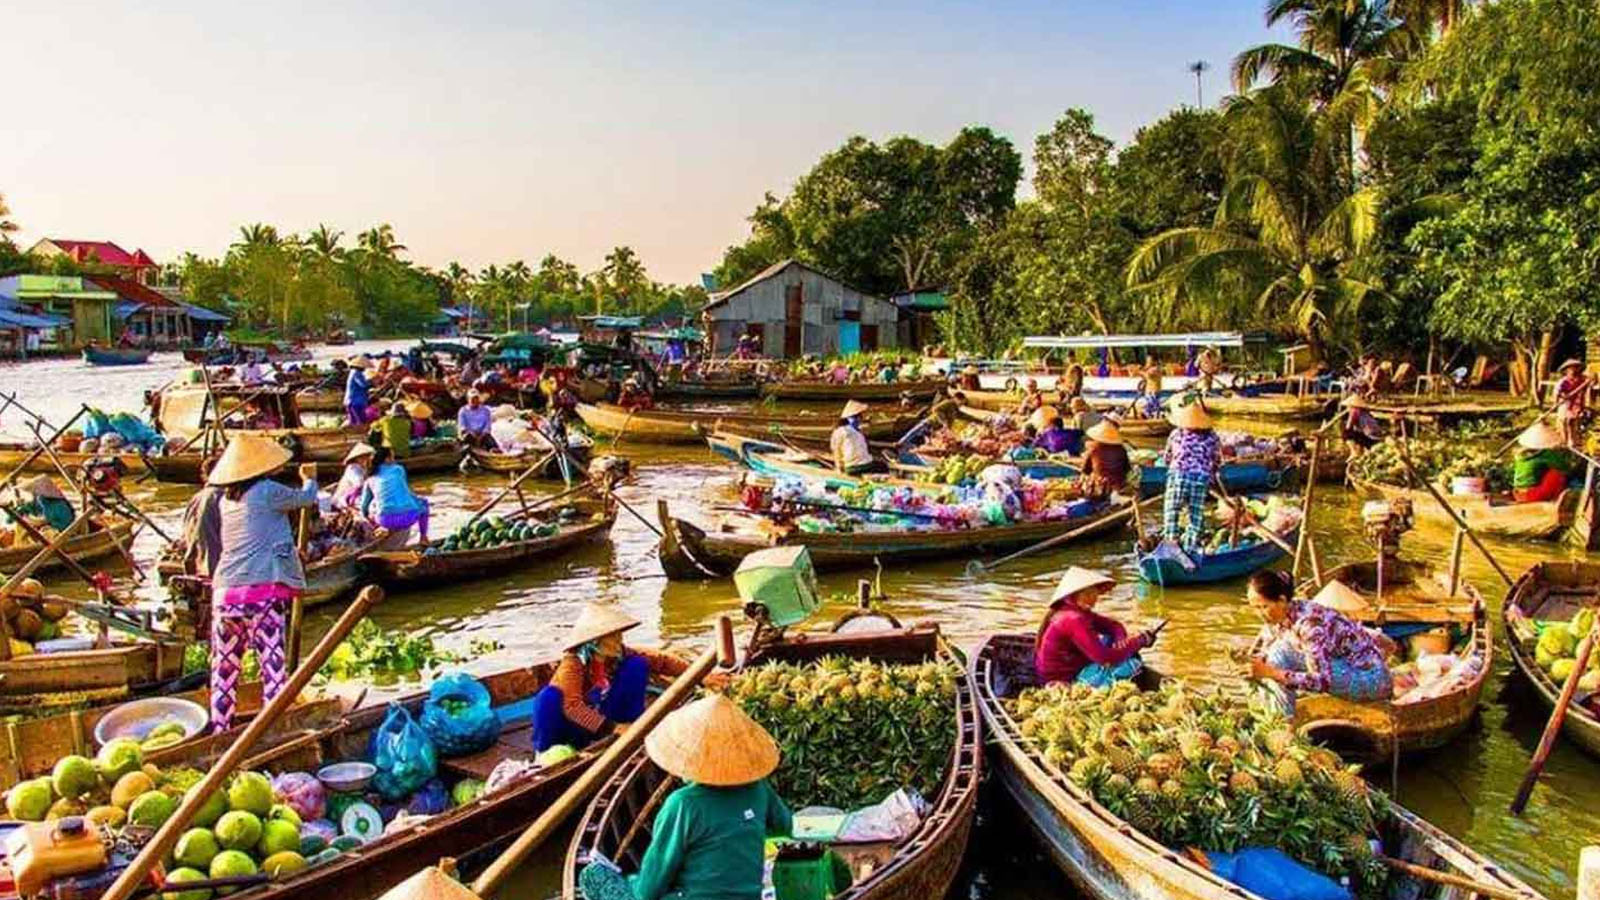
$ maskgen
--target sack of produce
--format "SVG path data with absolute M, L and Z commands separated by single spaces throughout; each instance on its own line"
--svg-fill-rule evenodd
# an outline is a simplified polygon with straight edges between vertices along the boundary
M 393 702 L 382 724 L 373 733 L 368 749 L 368 757 L 377 770 L 371 784 L 385 799 L 397 802 L 411 794 L 435 776 L 437 768 L 436 751 L 429 737 L 403 706 Z
M 440 755 L 448 758 L 476 753 L 492 745 L 499 735 L 501 723 L 498 715 L 491 706 L 491 698 L 486 688 L 474 677 L 464 672 L 454 671 L 445 674 L 435 681 L 423 706 L 421 721 L 422 727 Z
M 322 784 L 315 776 L 305 772 L 289 772 L 275 776 L 272 781 L 273 792 L 275 797 L 290 808 L 304 821 L 321 819 L 325 811 L 326 793 Z

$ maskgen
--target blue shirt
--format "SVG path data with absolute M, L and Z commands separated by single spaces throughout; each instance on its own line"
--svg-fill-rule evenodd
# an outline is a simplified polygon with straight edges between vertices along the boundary
M 360 505 L 362 515 L 370 519 L 376 515 L 393 514 L 420 511 L 424 507 L 410 490 L 405 468 L 397 463 L 385 462 L 363 484 Z M 375 505 L 376 510 L 369 509 Z
M 345 388 L 344 406 L 366 407 L 369 403 L 369 383 L 362 369 L 358 368 L 351 368 Z
M 491 412 L 488 406 L 482 405 L 474 408 L 469 405 L 461 408 L 458 413 L 457 421 L 458 429 L 461 434 L 482 434 L 489 432 L 491 421 Z

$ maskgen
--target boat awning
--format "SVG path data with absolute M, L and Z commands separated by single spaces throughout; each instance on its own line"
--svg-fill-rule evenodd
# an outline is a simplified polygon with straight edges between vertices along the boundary
M 36 329 L 44 329 L 60 327 L 69 324 L 68 320 L 53 316 L 44 316 L 4 309 L 0 309 L 0 326 Z
M 594 316 L 579 316 L 579 321 L 594 328 L 605 329 L 639 329 L 643 327 L 644 317 L 625 317 L 602 315 Z
M 197 305 L 184 303 L 184 306 L 190 318 L 197 321 L 227 322 L 231 320 L 229 316 L 214 311 Z
M 1027 348 L 1058 349 L 1137 348 L 1146 347 L 1188 347 L 1197 346 L 1242 347 L 1245 341 L 1242 332 L 1203 332 L 1196 333 L 1149 335 L 1028 336 L 1024 338 L 1023 346 Z
M 113 308 L 113 313 L 116 318 L 125 320 L 142 309 L 144 304 L 134 301 L 124 301 L 116 304 Z

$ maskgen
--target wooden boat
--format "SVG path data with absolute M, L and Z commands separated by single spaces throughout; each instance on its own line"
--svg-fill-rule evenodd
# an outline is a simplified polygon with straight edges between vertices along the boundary
M 1594 607 L 1600 587 L 1600 564 L 1575 561 L 1546 561 L 1534 565 L 1520 575 L 1508 591 L 1502 607 L 1503 624 L 1512 661 L 1519 672 L 1531 684 L 1546 709 L 1553 709 L 1560 696 L 1563 685 L 1553 680 L 1535 658 L 1536 633 L 1532 620 L 1569 621 L 1583 606 Z M 1583 703 L 1570 703 L 1562 725 L 1562 733 L 1587 753 L 1600 757 L 1600 716 Z
M 957 734 L 949 766 L 936 794 L 927 798 L 932 808 L 913 833 L 900 842 L 834 846 L 856 877 L 850 887 L 834 896 L 838 900 L 932 900 L 948 895 L 966 848 L 977 806 L 983 758 L 981 725 L 968 683 L 958 688 L 953 728 Z M 636 871 L 650 842 L 654 816 L 677 780 L 655 765 L 641 749 L 598 792 L 583 816 L 565 859 L 562 897 L 577 898 L 577 873 L 598 852 L 629 871 Z M 803 634 L 760 647 L 744 662 L 747 668 L 770 662 L 807 662 L 826 656 L 913 664 L 936 658 L 954 663 L 954 653 L 942 640 L 936 626 L 927 626 L 862 633 Z
M 124 366 L 141 365 L 148 362 L 153 350 L 145 348 L 117 347 L 114 348 L 87 346 L 82 349 L 82 357 L 87 364 L 98 366 Z
M 1512 538 L 1546 539 L 1555 537 L 1571 524 L 1582 492 L 1569 488 L 1553 501 L 1513 502 L 1502 496 L 1480 495 L 1451 495 L 1445 486 L 1439 491 L 1475 532 Z M 1351 474 L 1349 484 L 1360 493 L 1380 499 L 1404 499 L 1410 501 L 1418 519 L 1454 529 L 1456 523 L 1427 490 L 1367 481 Z
M 1465 397 L 1458 398 L 1448 397 L 1433 398 L 1400 396 L 1394 397 L 1380 397 L 1369 406 L 1369 411 L 1380 418 L 1420 421 L 1436 424 L 1443 424 L 1487 418 L 1510 416 L 1529 409 L 1526 399 L 1508 398 L 1503 395 L 1492 399 Z
M 364 437 L 364 429 L 308 426 L 302 421 L 294 392 L 282 387 L 248 387 L 236 385 L 217 386 L 211 391 L 191 385 L 166 387 L 152 403 L 158 427 L 174 449 L 189 440 L 188 449 L 200 450 L 205 437 L 194 437 L 215 425 L 219 410 L 213 407 L 213 398 L 221 408 L 224 437 L 244 432 L 271 438 L 290 448 L 299 462 L 342 462 L 343 456 L 354 443 Z M 250 399 L 267 408 L 275 415 L 281 427 L 261 429 L 239 428 L 235 415 Z
M 113 637 L 104 648 L 31 654 L 0 660 L 0 695 L 12 706 L 31 698 L 41 699 L 41 695 L 87 694 L 89 699 L 113 699 L 158 690 L 182 676 L 185 642 L 172 635 L 161 635 L 156 640 L 130 640 Z
M 146 469 L 144 458 L 136 452 L 121 450 L 114 453 L 66 451 L 56 447 L 54 455 L 69 472 L 78 469 L 91 462 L 115 459 L 121 461 L 130 473 L 143 473 Z M 0 474 L 12 471 L 30 457 L 37 448 L 38 444 L 12 441 L 0 441 Z M 29 461 L 23 471 L 59 474 L 49 453 L 40 453 Z
M 706 380 L 684 380 L 663 382 L 655 393 L 655 397 L 663 399 L 753 399 L 761 395 L 761 383 L 755 380 L 741 379 L 708 379 Z
M 837 424 L 835 419 L 822 415 L 815 416 L 767 414 L 763 415 L 655 409 L 630 411 L 612 404 L 589 404 L 579 403 L 576 411 L 589 428 L 599 434 L 640 443 L 697 444 L 704 440 L 703 430 L 728 426 L 751 432 L 781 434 L 793 439 L 825 443 Z M 895 440 L 918 421 L 915 416 L 869 414 L 862 426 L 868 439 Z
M 301 362 L 312 360 L 312 352 L 303 346 L 277 341 L 260 342 L 239 342 L 224 348 L 190 348 L 182 351 L 183 358 L 188 362 L 210 366 L 222 366 L 243 364 L 253 356 L 263 356 L 267 362 Z
M 1213 414 L 1230 417 L 1278 420 L 1314 420 L 1327 418 L 1337 411 L 1338 396 L 1334 395 L 1303 395 L 1292 393 L 1248 394 L 1206 394 L 1203 405 Z
M 705 439 L 713 453 L 767 477 L 796 477 L 822 484 L 829 488 L 858 487 L 864 484 L 885 484 L 912 487 L 929 492 L 939 490 L 940 485 L 877 474 L 862 476 L 839 472 L 818 455 L 782 445 L 762 438 L 726 430 L 716 430 L 708 434 Z
M 577 512 L 577 517 L 568 521 L 555 520 L 559 529 L 552 535 L 477 549 L 444 550 L 438 540 L 424 548 L 413 547 L 364 553 L 359 560 L 371 577 L 393 589 L 496 576 L 605 537 L 617 518 L 616 503 L 608 497 L 604 499 L 586 498 L 568 506 Z M 505 517 L 507 521 L 537 520 L 538 514 L 527 516 L 516 513 Z M 537 513 L 555 513 L 551 508 Z
M 941 379 L 925 379 L 916 381 L 841 383 L 829 381 L 791 380 L 765 383 L 761 387 L 761 396 L 785 400 L 834 401 L 841 403 L 854 399 L 862 402 L 883 401 L 897 401 L 908 394 L 913 400 L 925 401 L 931 399 L 946 383 Z
M 708 531 L 669 515 L 664 501 L 657 501 L 662 534 L 658 556 L 669 579 L 690 580 L 731 575 L 746 554 L 770 546 L 806 545 L 817 570 L 836 570 L 933 558 L 947 559 L 1014 549 L 1081 529 L 1080 539 L 1086 539 L 1123 526 L 1126 503 L 1107 504 L 1086 515 L 1068 519 L 1021 523 L 975 529 L 866 531 L 846 533 L 811 533 L 795 530 L 783 536 L 731 530 L 725 520 L 722 530 Z
M 301 412 L 321 412 L 336 413 L 344 411 L 344 392 L 342 388 L 305 387 L 295 391 L 294 402 Z
M 1360 703 L 1325 694 L 1303 694 L 1297 697 L 1295 723 L 1302 731 L 1316 734 L 1319 741 L 1329 737 L 1347 758 L 1349 744 L 1338 737 L 1349 731 L 1358 735 L 1363 758 L 1369 761 L 1389 760 L 1396 749 L 1402 753 L 1422 752 L 1444 746 L 1465 730 L 1475 716 L 1482 691 L 1492 669 L 1494 641 L 1483 596 L 1463 578 L 1452 597 L 1446 571 L 1425 563 L 1386 558 L 1382 568 L 1382 593 L 1378 591 L 1380 568 L 1376 561 L 1347 564 L 1328 571 L 1323 582 L 1340 581 L 1367 599 L 1374 611 L 1362 621 L 1387 632 L 1423 624 L 1453 628 L 1461 632 L 1462 664 L 1472 666 L 1477 674 L 1456 683 L 1448 693 L 1411 702 L 1380 701 Z M 1310 582 L 1301 587 L 1302 596 L 1313 596 L 1319 588 Z
M 60 546 L 76 562 L 83 564 L 119 553 L 118 546 L 129 548 L 134 526 L 133 520 L 117 519 L 94 530 L 75 534 Z M 30 543 L 18 547 L 0 548 L 0 572 L 13 572 L 28 562 L 43 548 L 39 545 Z M 67 567 L 58 554 L 52 554 L 37 568 L 39 572 L 55 571 Z
M 467 451 L 472 464 L 485 471 L 513 475 L 520 474 L 530 465 L 548 455 L 548 450 L 533 449 L 513 454 L 474 447 Z M 570 434 L 568 442 L 568 456 L 581 468 L 587 466 L 592 456 L 594 444 L 586 435 Z M 563 478 L 561 462 L 552 455 L 540 471 L 539 477 L 558 480 Z M 578 477 L 578 472 L 573 472 L 572 477 Z
M 343 546 L 303 566 L 307 585 L 300 598 L 302 607 L 309 608 L 328 604 L 347 596 L 360 584 L 364 572 L 361 562 L 363 555 L 379 548 L 384 541 L 379 540 L 360 546 Z M 181 561 L 170 555 L 162 558 L 156 567 L 173 599 L 198 607 L 209 604 L 211 585 L 209 578 L 185 574 Z
M 1285 455 L 1275 455 L 1268 457 L 1226 460 L 1220 465 L 1218 473 L 1227 489 L 1234 492 L 1255 493 L 1275 490 L 1296 470 L 1297 458 Z M 1075 479 L 1081 475 L 1081 463 L 1075 458 L 1054 458 L 1007 460 L 1007 464 L 1017 467 L 1025 477 L 1038 480 Z M 1160 493 L 1165 489 L 1168 467 L 1159 460 L 1139 466 L 1141 496 L 1150 497 Z M 942 457 L 913 450 L 899 452 L 898 461 L 911 469 L 936 467 Z
M 1122 436 L 1132 443 L 1156 443 L 1170 433 L 1173 427 L 1171 423 L 1164 418 L 1130 418 L 1117 418 L 1118 429 Z M 981 422 L 989 422 L 1001 413 L 968 406 L 959 408 L 965 418 Z
M 1192 570 L 1174 560 L 1159 557 L 1136 548 L 1136 555 L 1141 579 L 1162 586 L 1210 583 L 1243 577 L 1272 564 L 1286 554 L 1276 543 L 1258 537 L 1256 542 L 1240 548 L 1213 553 L 1200 553 Z M 1287 543 L 1293 545 L 1298 535 L 1298 529 L 1279 536 Z
M 969 674 L 985 726 L 997 779 L 1014 801 L 1054 861 L 1088 900 L 1262 900 L 1257 896 L 1227 881 L 1174 848 L 1165 847 L 1108 810 L 1068 779 L 1066 772 L 1045 760 L 1041 747 L 1021 735 L 1019 724 L 1002 702 L 1039 682 L 1032 663 L 1033 634 L 990 636 L 970 657 Z M 1382 836 L 1385 854 L 1419 865 L 1463 876 L 1528 900 L 1542 897 L 1498 864 L 1391 801 L 1389 825 Z M 1397 873 L 1391 876 L 1389 896 L 1467 897 L 1468 891 L 1436 893 L 1436 886 Z M 1159 677 L 1152 673 L 1143 686 L 1152 686 Z
M 462 458 L 462 450 L 452 441 L 444 440 L 423 445 L 405 457 L 396 460 L 412 476 L 452 471 L 458 466 Z M 200 473 L 205 454 L 197 450 L 187 450 L 179 453 L 164 453 L 147 457 L 148 467 L 158 481 L 171 483 L 202 484 Z M 342 475 L 344 454 L 363 438 L 360 433 L 347 431 L 347 441 L 343 450 L 335 456 L 325 448 L 318 454 L 329 458 L 303 461 L 315 461 L 319 463 L 317 476 L 320 483 L 336 482 Z

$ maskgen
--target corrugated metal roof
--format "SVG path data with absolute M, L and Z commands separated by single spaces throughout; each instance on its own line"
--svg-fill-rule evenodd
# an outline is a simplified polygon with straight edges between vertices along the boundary
M 865 297 L 882 302 L 889 302 L 882 298 L 844 282 L 832 275 L 812 265 L 790 258 L 774 263 L 731 290 L 712 296 L 702 310 L 707 310 L 724 304 L 747 289 L 778 274 L 791 265 L 803 267 L 820 276 L 835 282 Z
M 188 313 L 190 318 L 198 321 L 231 322 L 231 317 L 225 315 L 194 304 L 182 303 Z

